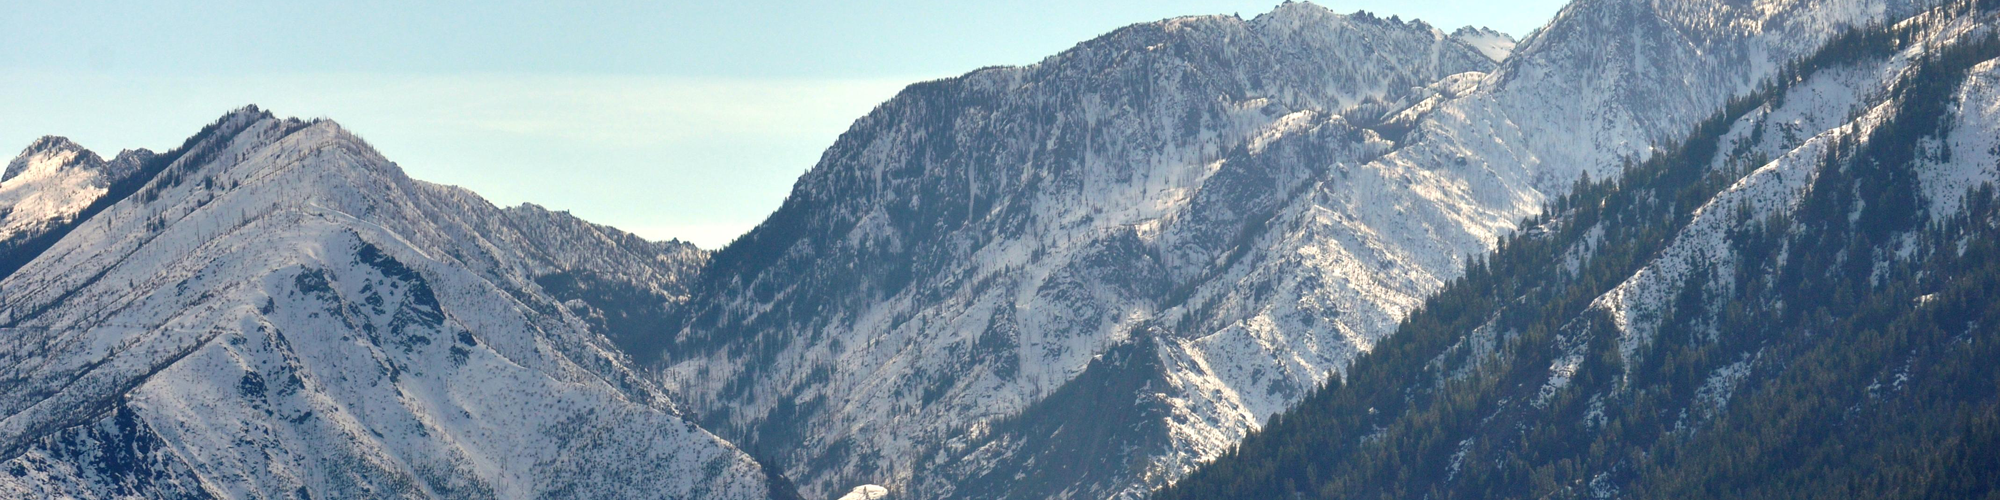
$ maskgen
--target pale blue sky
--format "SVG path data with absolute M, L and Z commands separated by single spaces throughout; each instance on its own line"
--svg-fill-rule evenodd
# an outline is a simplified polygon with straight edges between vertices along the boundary
M 0 150 L 23 147 L 42 134 L 64 135 L 107 155 L 130 146 L 166 150 L 229 109 L 254 102 L 280 115 L 333 118 L 366 139 L 417 178 L 471 188 L 501 205 L 532 201 L 657 239 L 679 237 L 713 249 L 749 228 L 778 206 L 792 184 L 847 125 L 906 84 L 992 65 L 1030 63 L 1123 25 L 1181 15 L 1236 13 L 1248 18 L 1273 8 L 1274 0 L 953 1 L 911 0 L 711 2 L 105 1 L 11 0 L 0 12 Z M 1521 37 L 1547 21 L 1563 1 L 1370 0 L 1318 2 L 1342 13 L 1358 10 L 1425 20 L 1448 31 L 1466 25 L 1489 26 Z

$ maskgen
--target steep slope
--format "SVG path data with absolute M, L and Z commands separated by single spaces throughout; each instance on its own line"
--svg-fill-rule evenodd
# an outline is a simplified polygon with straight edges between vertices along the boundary
M 718 432 L 776 458 L 812 494 L 829 494 L 871 482 L 914 497 L 1134 497 L 1217 455 L 1372 346 L 1427 297 L 1583 174 L 1605 179 L 1686 130 L 1729 99 L 1746 93 L 1841 30 L 1912 12 L 1912 2 L 1881 0 L 1771 0 L 1763 2 L 1586 0 L 1570 6 L 1548 27 L 1514 47 L 1477 29 L 1448 34 L 1426 26 L 1290 3 L 1254 19 L 1186 18 L 1126 28 L 1028 68 L 998 68 L 913 87 L 856 124 L 800 183 L 779 213 L 714 258 L 660 367 L 664 378 Z
M 1999 177 L 2000 45 L 1993 2 L 1956 2 L 1893 26 L 1851 32 L 1781 74 L 1773 88 L 1732 103 L 1679 144 L 1612 182 L 1586 183 L 1406 320 L 1399 330 L 1337 379 L 1229 454 L 1159 495 L 1163 498 L 1689 498 L 1978 498 L 2000 489 L 1989 473 L 2000 444 L 2000 399 L 1990 362 L 1995 350 L 1993 289 L 2000 281 L 1991 252 L 2000 238 L 1993 184 Z
M 461 189 L 416 182 L 333 122 L 278 119 L 253 107 L 229 114 L 172 152 L 148 160 L 137 170 L 141 187 L 87 218 L 0 283 L 0 466 L 0 496 L 303 498 L 489 498 L 493 497 L 762 498 L 791 494 L 749 456 L 684 419 L 653 383 L 635 375 L 582 310 L 536 284 L 537 278 L 568 273 L 616 283 L 685 281 L 701 256 L 531 207 L 502 210 Z
M 1305 180 L 1336 163 L 1358 164 L 1390 146 L 1363 127 L 1425 95 L 1427 85 L 1449 75 L 1491 69 L 1492 59 L 1427 24 L 1334 14 L 1311 4 L 1293 3 L 1249 21 L 1228 17 L 1188 17 L 1124 28 L 1026 68 L 996 68 L 913 86 L 856 123 L 800 182 L 782 208 L 758 228 L 715 255 L 660 368 L 666 381 L 716 429 L 780 462 L 808 494 L 830 496 L 868 482 L 917 496 L 1103 496 L 1172 477 L 1183 458 L 1161 448 L 1169 439 L 1157 425 L 1138 438 L 1146 448 L 1102 455 L 1102 467 L 1073 470 L 1012 490 L 957 487 L 955 476 L 993 477 L 995 464 L 1037 453 L 973 443 L 1003 417 L 1017 414 L 1075 380 L 1094 361 L 1132 338 L 1179 284 L 1193 281 L 1230 250 L 1229 240 L 1268 214 Z M 1119 428 L 1164 422 L 1126 412 L 1104 421 Z M 1277 148 L 1269 140 L 1289 131 L 1324 139 Z M 1166 252 L 1168 238 L 1200 246 Z

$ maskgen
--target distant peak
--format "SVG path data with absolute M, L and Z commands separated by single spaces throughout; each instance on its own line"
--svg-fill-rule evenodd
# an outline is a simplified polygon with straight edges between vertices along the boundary
M 1340 14 L 1320 5 L 1305 1 L 1287 1 L 1272 10 L 1253 19 L 1252 23 L 1267 26 L 1296 27 L 1314 24 L 1333 23 L 1351 21 L 1363 24 L 1436 32 L 1436 28 L 1422 20 L 1416 18 L 1404 19 L 1397 15 L 1390 15 L 1383 17 L 1365 10 L 1359 10 L 1351 14 Z
M 66 137 L 51 135 L 36 139 L 23 151 L 23 155 L 51 152 L 72 151 L 88 151 L 86 149 Z
M 227 135 L 233 135 L 238 131 L 252 124 L 268 119 L 275 119 L 274 115 L 268 111 L 264 110 L 253 104 L 250 104 L 225 113 L 214 121 L 199 134 L 197 138 L 203 137 L 216 130 L 228 130 Z M 183 144 L 184 148 L 193 144 Z
M 343 140 L 352 135 L 338 123 L 330 119 L 324 118 L 302 119 L 295 117 L 280 118 L 270 111 L 253 104 L 250 104 L 225 113 L 211 124 L 209 128 L 228 131 L 222 137 L 231 136 L 256 124 L 267 121 L 275 121 L 284 131 L 287 136 L 293 131 L 310 127 L 325 127 L 336 133 L 328 135 L 329 140 Z
M 1452 33 L 1453 36 L 1490 36 L 1507 38 L 1511 40 L 1515 38 L 1506 33 L 1495 30 L 1489 27 L 1477 26 L 1466 26 L 1460 28 Z
M 1496 62 L 1502 61 L 1509 57 L 1517 44 L 1517 40 L 1512 36 L 1502 32 L 1485 27 L 1466 26 L 1452 33 L 1452 38 L 1474 48 L 1490 59 Z
M 1310 15 L 1333 14 L 1332 11 L 1324 7 L 1308 1 L 1296 1 L 1288 0 L 1275 7 L 1269 14 L 1274 15 Z
M 1252 22 L 1265 23 L 1284 23 L 1291 24 L 1343 17 L 1326 8 L 1310 2 L 1289 0 L 1275 7 L 1272 11 L 1255 17 Z
M 235 129 L 239 129 L 244 126 L 268 119 L 276 119 L 272 113 L 254 104 L 249 104 L 224 114 L 216 120 L 212 126 L 222 126 Z
M 139 148 L 135 149 L 128 149 L 120 151 L 114 158 L 113 162 L 132 161 L 140 161 L 157 155 L 157 153 L 147 148 Z
M 0 174 L 0 183 L 12 179 L 22 173 L 28 166 L 31 159 L 37 156 L 70 152 L 78 153 L 78 159 L 97 163 L 101 163 L 94 153 L 65 137 L 50 135 L 39 138 L 34 141 L 21 152 L 7 167 L 4 174 Z M 72 163 L 78 160 L 73 158 Z
M 231 111 L 227 113 L 223 116 L 224 119 L 235 118 L 250 118 L 255 119 L 270 118 L 274 115 L 254 104 L 249 104 Z

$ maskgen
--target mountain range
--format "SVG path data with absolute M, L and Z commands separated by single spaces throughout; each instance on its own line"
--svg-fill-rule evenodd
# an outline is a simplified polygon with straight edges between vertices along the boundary
M 1108 498 L 1780 496 L 1839 478 L 1850 496 L 1874 484 L 1945 484 L 1993 451 L 1993 376 L 1975 363 L 1992 344 L 1981 325 L 1992 203 L 1996 167 L 1991 5 L 1911 0 L 1578 0 L 1526 38 L 1288 2 L 1256 17 L 1191 16 L 1125 27 L 1026 67 L 995 67 L 911 86 L 853 123 L 766 221 L 721 250 L 648 240 L 534 205 L 500 208 L 463 189 L 417 181 L 333 121 L 284 119 L 252 106 L 230 113 L 170 152 L 124 151 L 109 161 L 62 138 L 36 140 L 0 177 L 0 485 L 1 496 L 197 498 L 425 497 L 922 498 Z M 1781 451 L 1728 452 L 1736 441 L 1818 452 L 1823 461 L 1788 462 Z M 1911 467 L 1868 477 L 1840 448 Z M 1914 437 L 1955 436 L 1929 455 L 1893 454 Z M 1842 411 L 1876 416 L 1829 428 L 1798 416 Z M 1990 492 L 1976 475 L 1924 492 Z

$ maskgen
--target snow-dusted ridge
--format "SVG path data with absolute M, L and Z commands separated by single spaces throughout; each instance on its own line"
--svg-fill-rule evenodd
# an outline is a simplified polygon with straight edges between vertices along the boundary
M 414 181 L 334 122 L 278 119 L 253 107 L 230 113 L 169 157 L 140 190 L 77 225 L 67 236 L 0 283 L 0 460 L 0 496 L 174 496 L 250 498 L 428 497 L 455 498 L 603 497 L 760 498 L 786 495 L 749 456 L 686 420 L 656 386 L 627 370 L 625 358 L 577 310 L 537 286 L 535 278 L 553 272 L 602 272 L 669 286 L 701 257 L 531 207 L 502 210 L 461 189 Z

